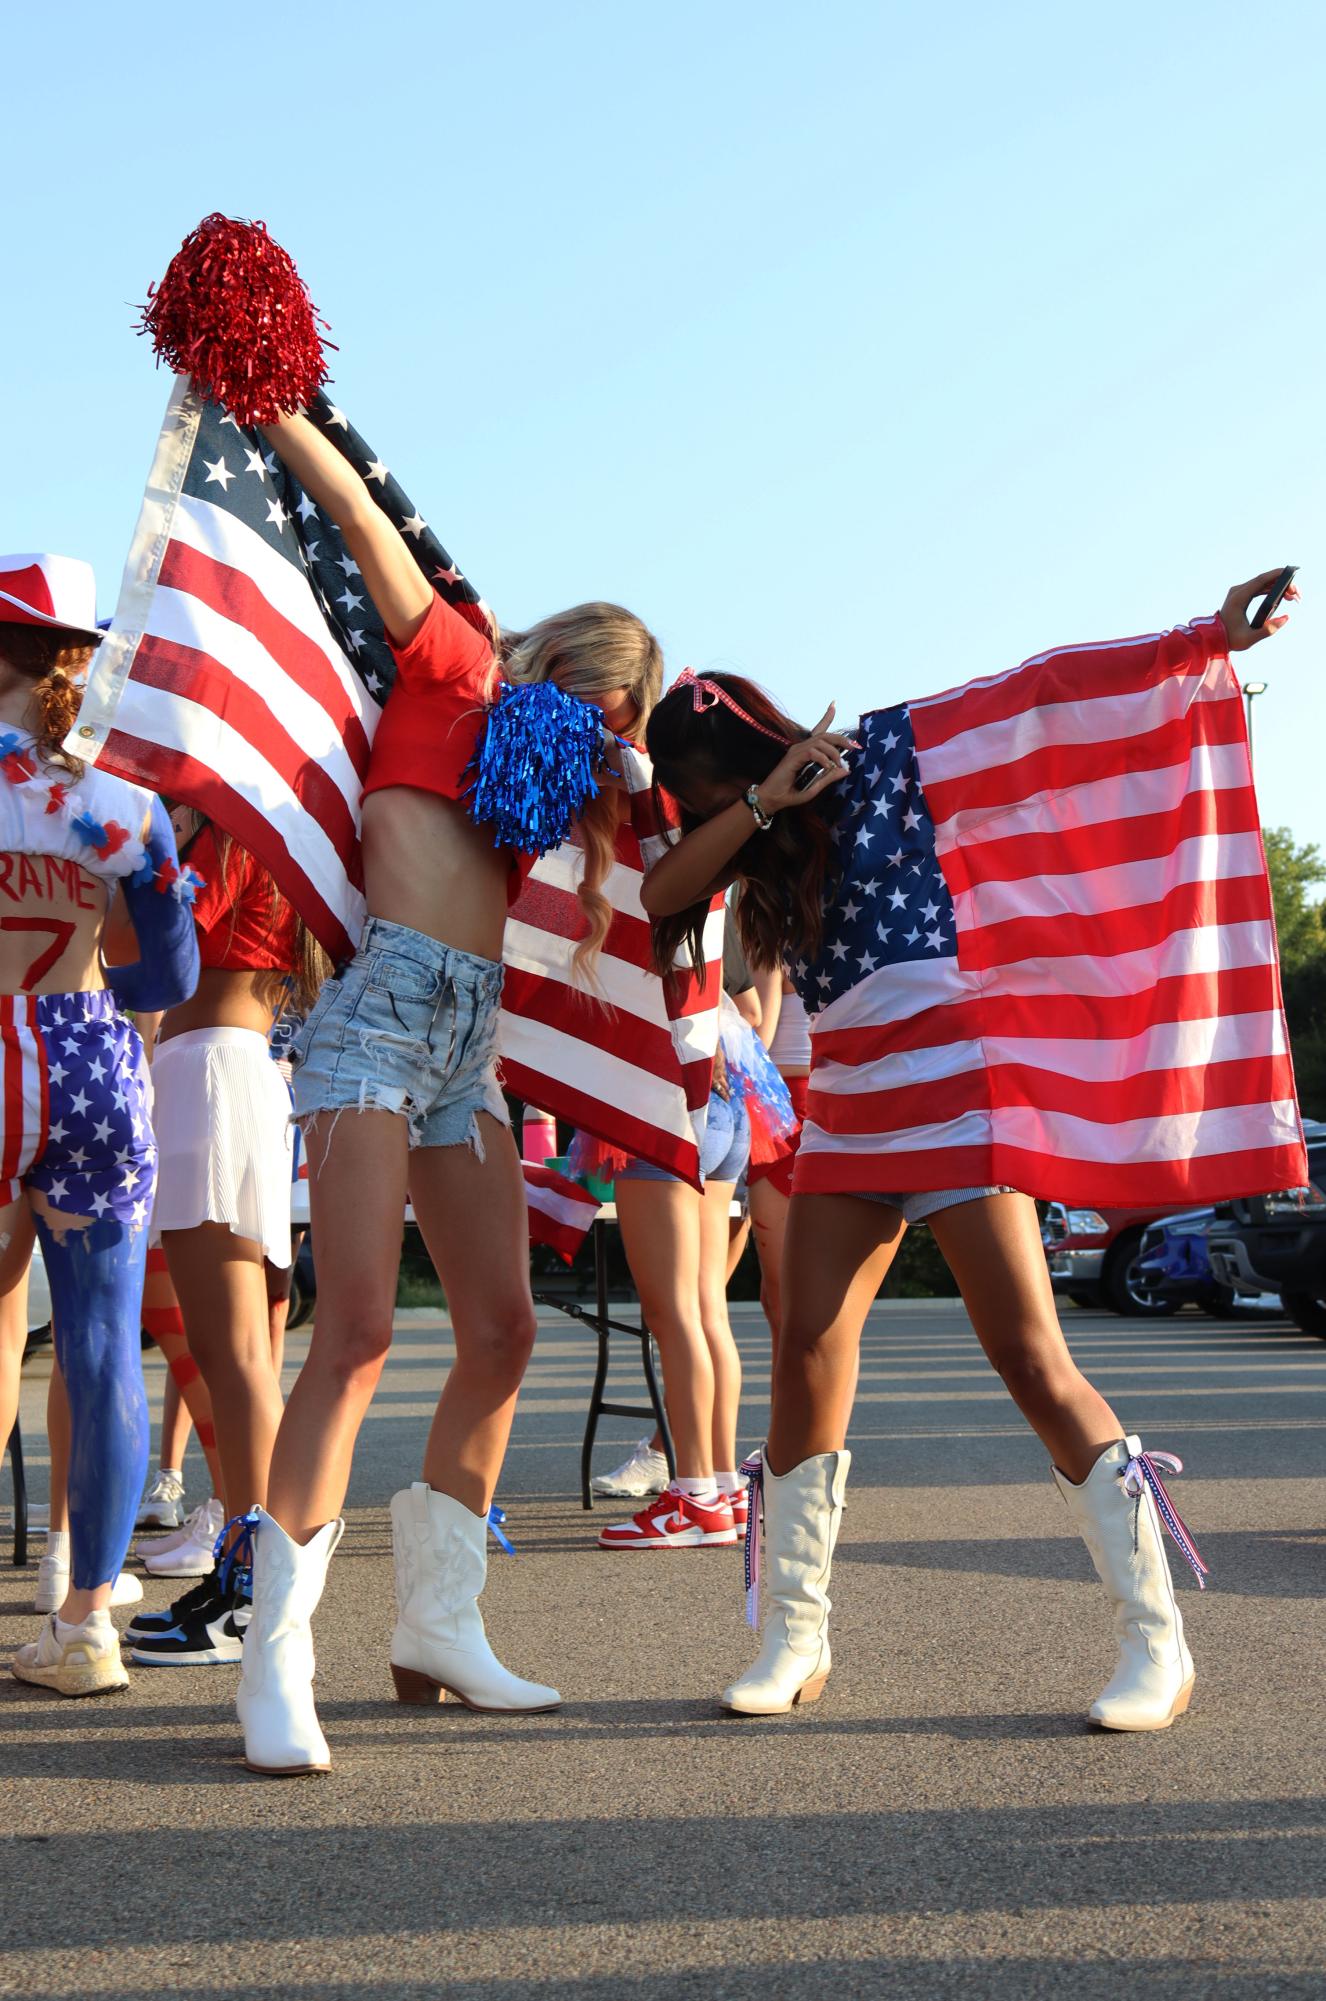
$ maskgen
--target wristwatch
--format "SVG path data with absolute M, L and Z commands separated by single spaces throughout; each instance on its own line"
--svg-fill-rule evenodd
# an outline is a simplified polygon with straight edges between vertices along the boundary
M 772 826 L 772 815 L 764 811 L 759 800 L 758 785 L 752 784 L 743 795 L 745 803 L 751 811 L 758 830 L 765 831 Z

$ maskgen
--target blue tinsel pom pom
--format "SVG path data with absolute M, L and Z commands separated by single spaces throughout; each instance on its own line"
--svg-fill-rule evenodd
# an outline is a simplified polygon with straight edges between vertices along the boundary
M 471 818 L 479 825 L 492 828 L 495 845 L 539 856 L 565 842 L 574 820 L 598 790 L 595 774 L 601 755 L 603 720 L 599 709 L 566 694 L 552 683 L 506 684 L 491 712 L 471 770 L 472 780 L 466 802 Z

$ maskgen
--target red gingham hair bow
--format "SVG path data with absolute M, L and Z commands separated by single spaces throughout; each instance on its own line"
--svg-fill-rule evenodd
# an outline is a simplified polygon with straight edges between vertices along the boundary
M 679 674 L 673 684 L 673 690 L 688 687 L 693 690 L 693 710 L 698 714 L 721 703 L 746 724 L 777 743 L 787 746 L 793 741 L 758 721 L 725 690 L 709 678 L 697 675 L 688 667 Z

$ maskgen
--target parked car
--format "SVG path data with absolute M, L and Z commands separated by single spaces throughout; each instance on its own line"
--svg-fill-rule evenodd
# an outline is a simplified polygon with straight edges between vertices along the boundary
M 1177 1308 L 1190 1303 L 1219 1318 L 1246 1308 L 1257 1308 L 1264 1312 L 1283 1312 L 1278 1293 L 1270 1289 L 1242 1295 L 1216 1277 L 1210 1260 L 1208 1236 L 1217 1219 L 1229 1211 L 1206 1207 L 1163 1217 L 1144 1231 L 1133 1283 L 1140 1289 L 1172 1300 Z
M 1156 1210 L 1098 1208 L 1051 1202 L 1045 1206 L 1041 1232 L 1053 1289 L 1083 1306 L 1107 1306 L 1122 1315 L 1161 1317 L 1175 1312 L 1178 1302 L 1157 1294 L 1137 1280 L 1144 1230 L 1156 1220 Z
M 1203 1207 L 1159 1219 L 1144 1230 L 1134 1274 L 1134 1283 L 1141 1292 L 1172 1301 L 1176 1308 L 1192 1302 L 1213 1315 L 1223 1315 L 1233 1308 L 1235 1294 L 1214 1277 L 1207 1247 L 1207 1233 L 1216 1213 L 1212 1207 Z
M 1315 1127 L 1308 1134 L 1308 1181 L 1305 1185 L 1264 1196 L 1236 1200 L 1221 1209 L 1208 1235 L 1208 1249 L 1214 1275 L 1241 1297 L 1263 1289 L 1278 1289 L 1286 1311 L 1302 1330 L 1326 1338 L 1326 1135 Z

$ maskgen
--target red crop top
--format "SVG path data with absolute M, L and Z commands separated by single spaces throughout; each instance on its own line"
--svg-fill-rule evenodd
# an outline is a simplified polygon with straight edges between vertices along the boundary
M 188 861 L 205 879 L 197 895 L 193 913 L 198 936 L 201 967 L 217 969 L 290 972 L 295 969 L 298 951 L 296 913 L 288 901 L 274 892 L 271 877 L 239 843 L 229 843 L 228 867 L 222 870 L 222 844 L 215 829 L 207 823 L 186 850 Z
M 465 773 L 474 756 L 489 708 L 498 693 L 500 679 L 489 641 L 436 593 L 422 626 L 407 646 L 391 648 L 398 670 L 374 736 L 364 793 L 401 785 L 460 801 L 465 787 Z
M 502 682 L 489 640 L 436 593 L 421 628 L 405 647 L 391 647 L 398 672 L 374 734 L 364 795 L 399 786 L 461 801 L 467 788 L 467 771 L 474 758 L 491 708 Z M 508 903 L 515 901 L 536 857 L 512 853 Z

